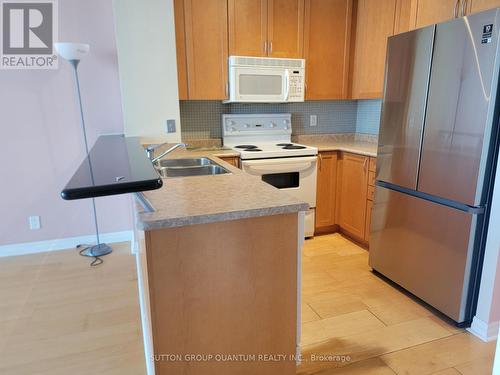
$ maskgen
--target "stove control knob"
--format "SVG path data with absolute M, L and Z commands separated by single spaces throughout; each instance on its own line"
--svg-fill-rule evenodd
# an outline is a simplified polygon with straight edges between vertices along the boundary
M 276 127 L 276 123 L 275 122 L 271 122 L 270 125 L 271 128 L 275 128 Z
M 250 124 L 246 123 L 244 126 L 246 127 L 244 128 L 250 128 Z

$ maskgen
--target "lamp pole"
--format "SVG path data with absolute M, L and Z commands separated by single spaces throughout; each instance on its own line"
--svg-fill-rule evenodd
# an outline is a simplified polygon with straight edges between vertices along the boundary
M 80 82 L 78 72 L 78 67 L 81 57 L 85 56 L 89 50 L 89 46 L 85 44 L 75 43 L 55 43 L 56 50 L 60 56 L 69 62 L 73 69 L 75 82 L 75 87 L 79 105 L 80 113 L 80 121 L 83 134 L 86 156 L 88 162 L 90 175 L 94 185 L 94 178 L 92 166 L 92 162 L 90 157 L 83 108 L 80 87 Z M 95 198 L 91 198 L 93 211 L 96 236 L 96 245 L 79 245 L 76 247 L 80 249 L 80 255 L 95 258 L 91 265 L 94 266 L 102 263 L 102 260 L 98 257 L 111 253 L 112 251 L 111 247 L 104 243 L 100 242 L 99 230 Z

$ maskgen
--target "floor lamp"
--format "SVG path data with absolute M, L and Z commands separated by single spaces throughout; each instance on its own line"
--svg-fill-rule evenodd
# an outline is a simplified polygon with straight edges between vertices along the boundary
M 78 66 L 81 59 L 88 54 L 90 48 L 88 44 L 62 42 L 54 44 L 55 49 L 59 56 L 68 61 L 72 66 L 74 74 L 76 92 L 78 99 L 80 112 L 81 126 L 83 134 L 85 149 L 91 177 L 93 182 L 93 173 L 91 160 L 89 154 L 87 136 L 82 104 L 78 71 Z M 97 265 L 102 263 L 102 260 L 98 257 L 111 253 L 112 251 L 111 247 L 104 243 L 100 242 L 98 223 L 97 215 L 96 211 L 95 198 L 92 198 L 92 203 L 95 227 L 96 235 L 96 245 L 78 245 L 77 248 L 81 249 L 79 254 L 83 256 L 94 257 L 95 259 L 91 264 L 92 266 Z

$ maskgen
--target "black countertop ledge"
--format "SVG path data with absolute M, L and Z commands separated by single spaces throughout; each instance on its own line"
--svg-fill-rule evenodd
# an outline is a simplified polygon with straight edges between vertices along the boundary
M 147 157 L 138 137 L 126 137 L 122 135 L 107 135 L 99 137 L 89 153 L 61 193 L 62 199 L 71 200 L 138 192 L 158 189 L 162 187 L 162 180 L 150 161 Z

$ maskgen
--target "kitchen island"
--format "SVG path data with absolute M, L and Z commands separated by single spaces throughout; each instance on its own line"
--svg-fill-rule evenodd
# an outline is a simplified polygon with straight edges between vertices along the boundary
M 136 214 L 137 257 L 141 310 L 148 374 L 294 374 L 299 343 L 300 315 L 298 310 L 300 294 L 300 250 L 303 239 L 303 212 L 308 209 L 308 205 L 213 156 L 208 157 L 228 170 L 230 174 L 165 179 L 162 189 L 145 193 L 144 197 L 155 211 L 148 212 L 138 204 Z M 187 157 L 188 152 L 180 152 L 175 154 Z

